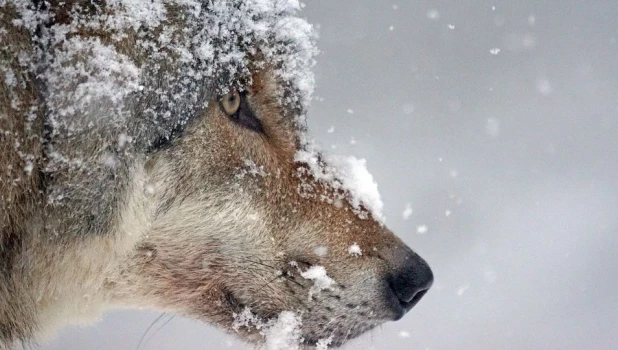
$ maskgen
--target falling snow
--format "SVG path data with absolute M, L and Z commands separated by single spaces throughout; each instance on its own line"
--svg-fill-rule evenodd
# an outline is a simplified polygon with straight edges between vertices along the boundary
M 404 114 L 409 115 L 415 112 L 415 108 L 414 104 L 410 103 L 407 103 L 402 106 L 402 110 Z
M 435 21 L 439 20 L 441 16 L 438 10 L 434 9 L 430 9 L 426 14 L 427 18 L 431 20 Z
M 527 19 L 528 23 L 528 24 L 530 27 L 534 27 L 536 23 L 536 16 L 532 14 L 530 14 Z
M 410 203 L 406 203 L 405 207 L 402 213 L 402 216 L 403 220 L 408 220 L 413 213 L 413 210 Z
M 553 91 L 553 89 L 549 80 L 545 79 L 539 79 L 537 82 L 537 89 L 541 95 L 547 96 L 551 94 Z
M 493 138 L 499 137 L 500 133 L 500 122 L 496 119 L 492 118 L 488 118 L 486 122 L 485 127 L 486 134 Z
M 468 284 L 458 287 L 456 292 L 457 296 L 461 296 L 469 289 L 470 285 Z

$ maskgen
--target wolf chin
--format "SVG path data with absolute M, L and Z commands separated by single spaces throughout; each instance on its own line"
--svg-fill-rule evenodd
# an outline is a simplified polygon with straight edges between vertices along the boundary
M 108 309 L 118 307 L 149 308 L 202 320 L 234 333 L 248 342 L 264 342 L 263 331 L 254 324 L 282 321 L 282 315 L 294 315 L 296 333 L 292 347 L 337 346 L 386 321 L 399 320 L 430 288 L 433 278 L 429 265 L 383 225 L 374 199 L 361 197 L 336 167 L 314 150 L 305 135 L 305 116 L 313 85 L 314 34 L 310 25 L 295 16 L 300 7 L 296 1 L 153 0 L 61 1 L 0 0 L 0 291 L 0 349 L 30 343 L 64 325 L 90 320 Z

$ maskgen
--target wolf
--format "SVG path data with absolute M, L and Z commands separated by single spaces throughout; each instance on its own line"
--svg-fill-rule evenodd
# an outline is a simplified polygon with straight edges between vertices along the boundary
M 360 160 L 323 155 L 308 139 L 305 118 L 314 82 L 311 71 L 316 53 L 314 28 L 296 15 L 301 6 L 296 0 L 47 0 L 0 0 L 0 348 L 31 344 L 65 325 L 91 320 L 110 308 L 147 308 L 203 320 L 253 343 L 282 344 L 279 348 L 339 346 L 384 322 L 400 319 L 423 297 L 432 284 L 433 274 L 427 263 L 384 226 L 373 181 Z M 286 339 L 270 337 L 281 326 L 291 326 Z

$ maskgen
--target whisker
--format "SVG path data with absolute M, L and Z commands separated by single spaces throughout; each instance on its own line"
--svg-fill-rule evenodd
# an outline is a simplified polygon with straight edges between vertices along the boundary
M 171 321 L 175 318 L 175 315 L 170 315 L 172 316 L 159 327 L 154 331 L 150 337 L 150 338 L 154 337 L 157 333 L 158 332 L 164 327 Z
M 305 286 L 299 282 L 294 279 L 293 277 L 289 276 L 288 276 L 284 274 L 283 276 L 287 279 L 286 280 L 296 284 L 301 287 L 305 288 Z
M 256 292 L 256 294 L 260 292 L 260 291 L 266 287 L 274 281 L 283 276 L 275 276 L 275 277 L 271 279 L 259 288 Z
M 153 326 L 162 319 L 165 314 L 166 316 L 166 313 L 161 313 L 148 327 L 140 339 L 140 340 L 136 348 L 136 350 L 139 350 L 146 336 Z
M 349 327 L 346 333 L 344 339 L 343 337 L 344 342 L 350 339 L 350 337 L 352 333 L 352 329 L 353 329 L 355 325 L 353 322 Z
M 259 261 L 254 261 L 249 259 L 243 258 L 239 259 L 241 260 L 255 264 L 270 268 L 274 270 L 279 270 L 276 267 L 263 263 Z

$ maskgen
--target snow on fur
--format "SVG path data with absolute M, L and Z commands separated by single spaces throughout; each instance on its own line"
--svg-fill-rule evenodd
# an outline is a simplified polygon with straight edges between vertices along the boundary
M 234 88 L 245 90 L 251 83 L 251 74 L 256 70 L 271 68 L 278 83 L 278 98 L 286 115 L 296 120 L 300 132 L 305 129 L 304 116 L 314 89 L 314 77 L 311 70 L 316 52 L 314 27 L 295 15 L 301 7 L 297 0 L 148 0 L 109 0 L 93 6 L 87 1 L 68 2 L 65 7 L 44 7 L 36 2 L 21 0 L 0 0 L 0 7 L 13 7 L 22 18 L 11 23 L 31 32 L 35 48 L 33 53 L 19 55 L 20 65 L 24 67 L 44 85 L 45 114 L 50 138 L 66 140 L 61 143 L 49 143 L 44 170 L 49 173 L 69 171 L 93 174 L 91 183 L 104 183 L 111 163 L 120 167 L 135 147 L 147 149 L 154 140 L 169 139 L 174 130 L 180 130 L 205 107 L 208 101 Z M 77 146 L 81 135 L 95 135 L 101 138 L 102 149 L 120 134 L 134 141 L 117 150 L 118 159 L 105 158 L 103 162 L 91 158 Z M 106 191 L 66 183 L 63 187 L 50 184 L 48 202 L 60 205 L 73 191 L 87 191 L 89 195 L 104 198 Z M 18 94 L 20 88 L 13 68 L 0 64 L 0 78 Z M 60 17 L 69 16 L 68 20 L 54 21 L 58 11 Z M 24 161 L 29 161 L 32 155 L 23 154 Z M 3 34 L 0 30 L 0 42 L 4 42 Z M 26 119 L 35 117 L 24 115 Z
M 327 350 L 329 345 L 332 343 L 333 338 L 332 334 L 331 336 L 327 338 L 319 339 L 316 345 L 316 349 L 319 350 Z
M 295 161 L 306 165 L 309 169 L 309 173 L 318 181 L 335 190 L 335 194 L 319 194 L 322 199 L 333 202 L 337 206 L 337 199 L 346 198 L 361 218 L 366 219 L 369 212 L 378 222 L 384 222 L 384 217 L 382 213 L 383 205 L 376 183 L 367 168 L 365 159 L 359 159 L 353 156 L 328 155 L 319 153 L 313 144 L 308 143 L 295 154 Z M 311 196 L 314 189 L 307 184 L 303 184 L 299 190 L 302 196 Z M 302 166 L 299 170 L 301 178 L 306 171 Z M 337 191 L 344 191 L 343 196 Z
M 282 311 L 279 315 L 276 321 L 264 331 L 266 350 L 276 350 L 299 349 L 299 344 L 301 340 L 301 332 L 300 328 L 301 324 L 301 317 L 290 311 Z
M 305 271 L 300 273 L 303 278 L 314 281 L 314 285 L 310 288 L 309 293 L 309 299 L 311 300 L 314 295 L 319 293 L 323 290 L 328 289 L 332 289 L 335 284 L 335 281 L 327 275 L 326 270 L 323 266 L 315 265 L 309 268 Z
M 300 315 L 290 311 L 282 311 L 276 319 L 266 320 L 260 319 L 257 315 L 253 314 L 249 308 L 245 308 L 240 314 L 234 314 L 234 320 L 231 328 L 238 332 L 243 327 L 249 329 L 254 328 L 259 330 L 264 339 L 264 345 L 267 350 L 276 350 L 299 349 L 302 341 L 301 334 L 301 329 L 302 321 Z
M 348 246 L 348 253 L 351 255 L 357 256 L 361 256 L 362 255 L 362 251 L 358 244 L 357 243 L 353 243 L 349 248 Z
M 316 53 L 314 28 L 304 20 L 295 16 L 300 7 L 298 0 L 248 0 L 240 2 L 231 0 L 217 0 L 206 2 L 198 0 L 110 0 L 99 6 L 96 14 L 80 8 L 80 2 L 74 3 L 71 22 L 47 26 L 43 25 L 52 15 L 28 1 L 18 0 L 0 1 L 0 6 L 14 6 L 23 18 L 15 23 L 30 30 L 46 51 L 52 51 L 54 55 L 40 54 L 29 58 L 32 69 L 38 71 L 49 88 L 52 99 L 47 107 L 60 123 L 71 124 L 71 115 L 87 115 L 93 119 L 121 117 L 131 106 L 125 98 L 130 94 L 159 97 L 167 97 L 166 93 L 149 83 L 154 79 L 166 85 L 177 96 L 189 97 L 200 108 L 205 85 L 216 93 L 225 93 L 230 87 L 245 88 L 240 82 L 251 83 L 250 66 L 259 69 L 267 66 L 275 69 L 275 75 L 282 81 L 280 95 L 281 102 L 303 113 L 307 108 L 314 89 L 314 77 L 311 71 Z M 117 50 L 128 37 L 132 39 L 133 50 L 150 59 L 127 56 Z M 171 99 L 169 109 L 152 110 L 153 119 L 170 118 L 175 101 Z M 179 12 L 186 16 L 182 28 L 166 24 Z M 111 33 L 111 41 L 95 35 L 81 35 L 99 30 Z M 164 77 L 152 76 L 159 66 L 164 66 L 169 73 Z M 102 107 L 115 112 L 100 116 Z M 7 71 L 4 75 L 9 81 L 12 73 Z M 42 28 L 41 33 L 34 34 L 37 28 Z

